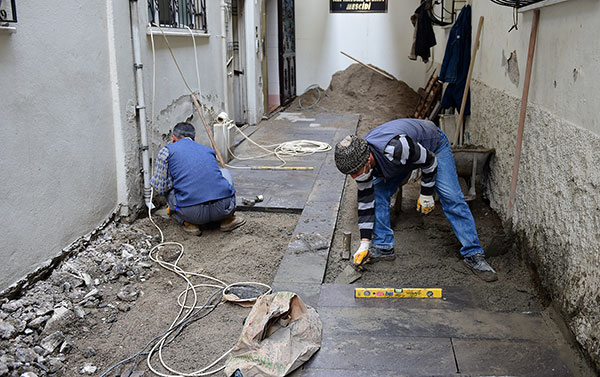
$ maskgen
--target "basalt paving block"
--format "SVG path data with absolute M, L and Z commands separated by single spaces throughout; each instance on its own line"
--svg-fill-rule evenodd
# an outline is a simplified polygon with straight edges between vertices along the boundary
M 541 342 L 553 342 L 549 330 L 541 317 L 514 313 L 487 312 L 475 309 L 467 309 L 460 311 L 437 309 L 431 309 L 359 307 L 327 307 L 319 306 L 319 312 L 325 331 L 340 336 L 350 335 L 358 333 L 371 337 L 390 336 L 447 337 L 467 339 L 486 339 L 523 340 Z
M 306 304 L 315 308 L 316 308 L 320 292 L 321 286 L 320 284 L 307 284 L 303 283 L 283 282 L 276 282 L 272 284 L 273 291 L 278 292 L 284 291 L 293 292 L 297 294 L 302 300 Z
M 560 358 L 558 352 L 547 344 L 525 342 L 490 340 L 453 339 L 457 363 L 461 375 L 482 376 L 526 376 L 563 377 L 572 376 L 571 372 Z
M 438 375 L 447 375 L 457 372 L 450 338 L 442 338 L 391 337 L 387 336 L 373 337 L 367 334 L 357 333 L 350 335 L 331 334 L 324 331 L 321 349 L 306 363 L 303 373 L 312 369 L 321 370 L 343 370 L 366 373 L 397 371 L 397 375 L 425 376 Z
M 319 284 L 322 282 L 328 257 L 328 250 L 319 250 L 315 252 L 294 253 L 287 251 L 281 262 L 274 280 L 275 283 L 284 283 L 289 282 L 304 283 Z
M 396 298 L 354 298 L 354 289 L 358 287 L 365 288 L 401 288 L 399 287 L 390 287 L 365 285 L 358 282 L 354 285 L 344 284 L 325 284 L 322 288 L 319 303 L 319 307 L 360 307 L 399 308 L 445 309 L 460 310 L 467 308 L 474 308 L 477 306 L 470 290 L 464 287 L 441 287 L 442 291 L 443 299 Z M 422 287 L 425 288 L 438 288 L 436 287 Z
M 455 377 L 462 376 L 457 374 L 433 374 L 429 373 L 423 374 L 419 372 L 409 372 L 410 374 L 402 370 L 379 370 L 373 371 L 357 370 L 341 369 L 337 370 L 331 369 L 307 369 L 301 370 L 296 375 L 292 374 L 291 377 L 420 377 L 424 376 L 433 377 Z

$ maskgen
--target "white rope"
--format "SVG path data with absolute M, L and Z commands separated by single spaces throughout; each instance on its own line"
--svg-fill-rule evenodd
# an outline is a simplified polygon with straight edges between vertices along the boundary
M 297 140 L 289 141 L 277 144 L 267 145 L 261 145 L 253 140 L 240 129 L 238 127 L 234 127 L 245 139 L 267 153 L 248 157 L 243 157 L 235 155 L 231 148 L 228 145 L 228 150 L 235 159 L 240 160 L 251 160 L 258 159 L 274 155 L 276 157 L 281 161 L 280 167 L 286 166 L 287 162 L 283 157 L 299 157 L 306 156 L 321 152 L 326 152 L 332 149 L 331 145 L 325 142 L 310 140 Z M 226 164 L 227 168 L 238 169 L 251 169 L 251 167 L 242 167 Z M 231 120 L 228 123 L 233 124 Z
M 207 366 L 192 372 L 182 372 L 169 365 L 163 357 L 163 349 L 169 338 L 182 324 L 188 320 L 197 309 L 211 310 L 223 303 L 222 301 L 215 305 L 198 305 L 198 295 L 197 288 L 205 287 L 218 289 L 222 291 L 221 296 L 232 286 L 241 285 L 255 285 L 267 288 L 266 295 L 272 291 L 271 287 L 265 284 L 257 282 L 241 282 L 229 284 L 212 276 L 183 270 L 178 264 L 184 253 L 184 246 L 177 242 L 165 242 L 163 230 L 153 221 L 150 207 L 148 210 L 148 215 L 150 221 L 158 231 L 160 235 L 160 243 L 152 248 L 149 253 L 149 257 L 163 268 L 174 273 L 186 282 L 186 288 L 176 297 L 179 310 L 177 315 L 164 335 L 154 345 L 148 354 L 146 361 L 149 369 L 154 373 L 160 376 L 167 377 L 196 376 L 204 376 L 214 374 L 224 369 L 224 365 L 212 370 L 209 370 L 224 359 L 233 349 L 233 347 L 217 358 Z M 152 103 L 151 124 L 152 138 L 154 133 L 156 78 L 156 60 L 154 38 L 151 33 L 152 56 L 153 60 L 152 83 Z M 167 262 L 160 258 L 160 252 L 167 246 L 175 246 L 180 250 L 174 263 Z M 182 72 L 168 43 L 165 33 L 158 25 L 153 25 L 158 27 L 162 33 L 171 55 L 184 83 L 190 92 L 193 92 L 184 77 Z M 162 367 L 173 374 L 168 374 L 158 371 L 152 363 L 152 358 L 156 353 Z M 201 93 L 196 47 L 193 32 L 188 28 L 193 39 L 198 85 L 198 93 Z M 207 280 L 213 283 L 193 284 L 192 278 L 198 278 Z M 150 201 L 152 201 L 154 189 L 151 189 Z M 251 299 L 240 301 L 251 301 Z M 155 140 L 152 139 L 152 146 Z
M 217 358 L 207 366 L 198 370 L 191 372 L 183 372 L 168 364 L 163 357 L 163 349 L 169 338 L 179 326 L 189 319 L 196 309 L 202 308 L 206 310 L 212 309 L 216 306 L 204 305 L 198 305 L 198 295 L 197 288 L 203 287 L 216 288 L 221 290 L 223 296 L 232 286 L 241 286 L 253 285 L 267 288 L 264 294 L 268 294 L 273 291 L 269 285 L 258 282 L 238 282 L 230 284 L 209 275 L 201 274 L 196 272 L 183 270 L 178 264 L 182 257 L 184 252 L 184 247 L 181 243 L 164 241 L 164 237 L 163 230 L 153 221 L 150 208 L 148 210 L 149 220 L 159 232 L 160 236 L 160 243 L 152 248 L 149 253 L 149 257 L 163 268 L 174 273 L 185 281 L 187 287 L 177 296 L 177 303 L 179 306 L 179 312 L 171 324 L 168 330 L 154 345 L 150 351 L 146 359 L 148 367 L 153 373 L 163 377 L 204 376 L 216 373 L 224 369 L 224 365 L 212 370 L 206 371 L 223 360 L 233 349 L 233 347 Z M 160 252 L 166 246 L 176 246 L 180 250 L 176 259 L 173 263 L 166 262 L 160 256 Z M 158 358 L 160 362 L 161 366 L 173 374 L 169 374 L 163 373 L 157 370 L 152 363 L 152 356 L 158 353 Z M 206 279 L 214 283 L 206 283 L 194 284 L 191 279 L 192 277 Z M 187 303 L 191 293 L 191 303 Z M 254 299 L 245 299 L 239 301 L 250 301 Z M 153 190 L 151 192 L 150 199 L 152 202 Z M 221 305 L 224 302 L 220 301 L 217 305 Z

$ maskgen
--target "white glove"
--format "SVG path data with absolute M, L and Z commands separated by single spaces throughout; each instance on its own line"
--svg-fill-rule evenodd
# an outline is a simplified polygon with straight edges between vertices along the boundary
M 417 211 L 424 214 L 429 214 L 435 207 L 435 202 L 433 196 L 429 195 L 423 195 L 421 194 L 417 202 Z
M 355 253 L 354 254 L 353 259 L 353 263 L 358 266 L 360 266 L 365 260 L 368 254 L 369 249 L 371 245 L 371 241 L 369 240 L 361 240 L 359 247 Z

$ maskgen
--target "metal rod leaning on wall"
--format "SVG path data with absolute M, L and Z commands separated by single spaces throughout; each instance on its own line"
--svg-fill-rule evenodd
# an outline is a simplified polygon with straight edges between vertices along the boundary
M 530 37 L 525 77 L 521 105 L 518 130 L 517 131 L 517 135 L 515 155 L 512 173 L 512 177 L 510 190 L 508 216 L 512 218 L 512 212 L 516 189 L 522 144 L 523 133 L 526 116 L 528 98 L 529 90 L 535 47 L 540 11 L 539 9 L 535 9 L 534 12 Z
M 340 53 L 353 60 L 364 66 L 369 69 L 370 69 L 378 73 L 391 80 L 395 80 L 395 78 L 384 72 L 367 64 L 364 63 L 357 59 L 342 51 L 340 51 Z
M 464 91 L 458 120 L 457 124 L 457 128 L 454 139 L 454 146 L 462 145 L 463 141 L 463 127 L 464 113 L 469 92 L 470 88 L 470 84 L 476 56 L 479 47 L 479 43 L 480 35 L 484 20 L 484 16 L 480 16 L 474 47 L 471 55 L 471 59 L 467 78 Z

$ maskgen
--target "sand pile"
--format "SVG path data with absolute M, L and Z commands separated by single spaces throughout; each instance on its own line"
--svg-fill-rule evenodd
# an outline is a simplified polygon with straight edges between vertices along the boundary
M 358 113 L 362 114 L 357 134 L 362 135 L 383 123 L 393 119 L 409 117 L 413 113 L 418 101 L 418 94 L 403 81 L 389 79 L 359 64 L 353 64 L 343 71 L 339 71 L 334 74 L 328 88 L 320 93 L 315 90 L 310 90 L 293 101 L 296 106 L 300 105 L 304 108 L 310 108 L 320 96 L 320 101 L 316 104 L 320 109 L 312 107 L 316 111 L 327 110 L 342 113 Z

